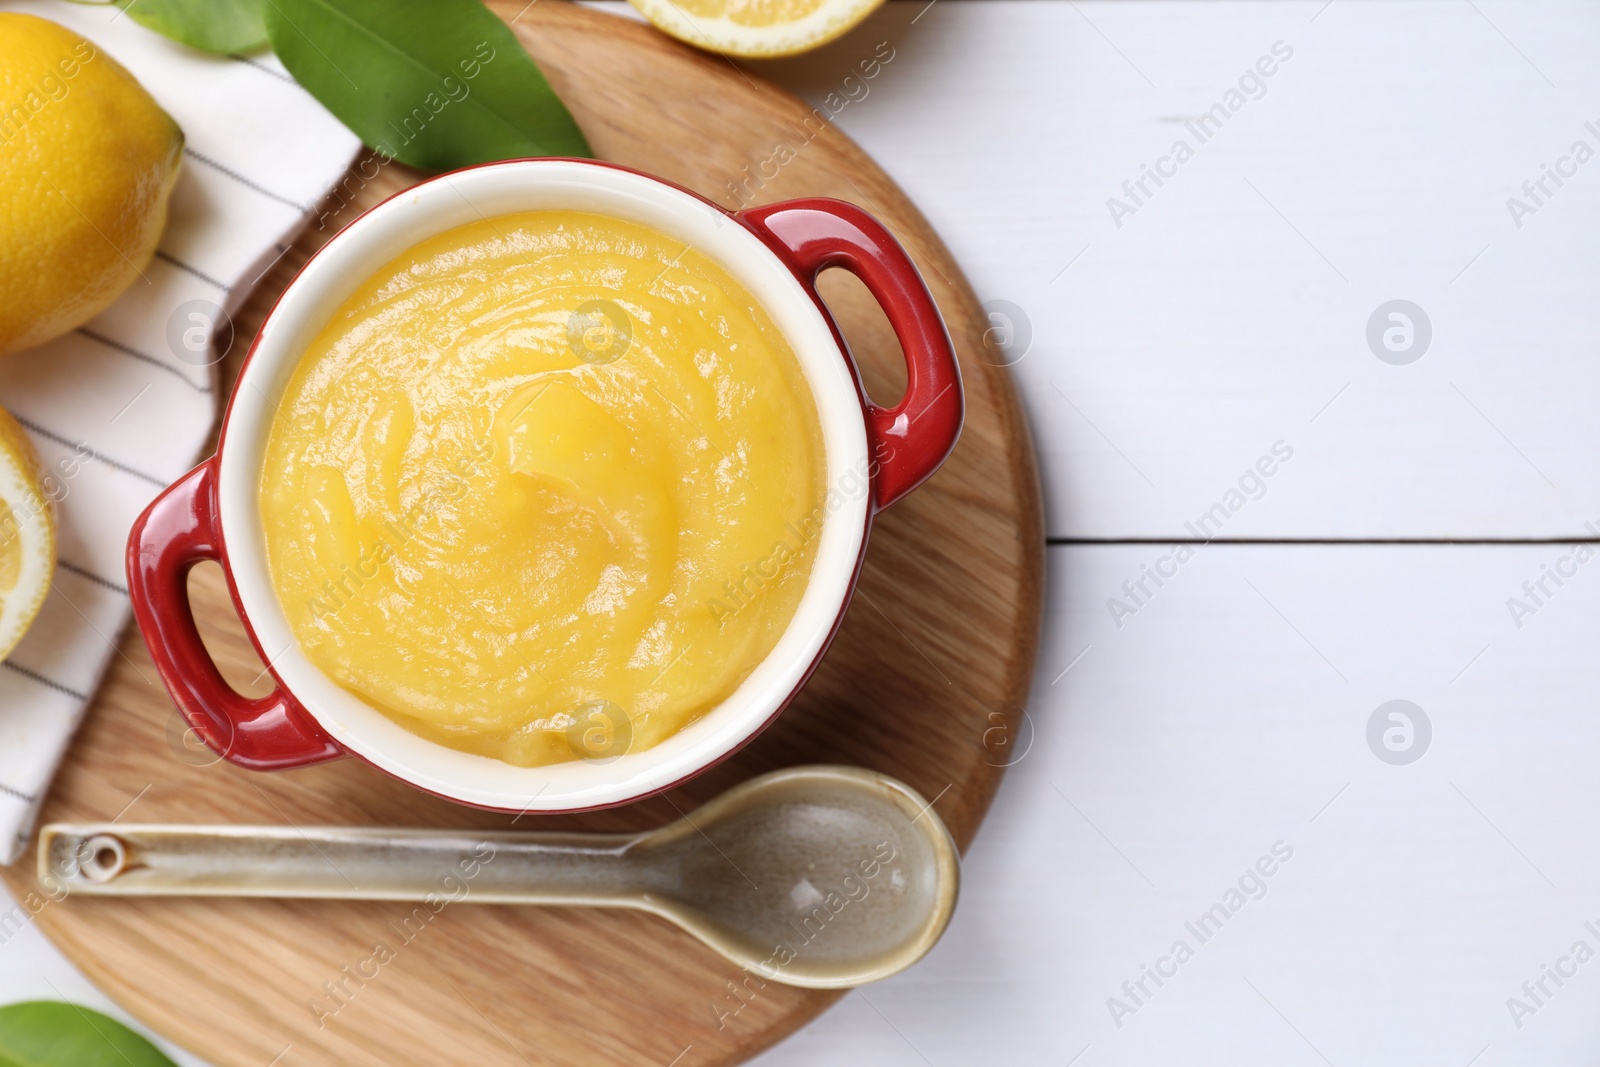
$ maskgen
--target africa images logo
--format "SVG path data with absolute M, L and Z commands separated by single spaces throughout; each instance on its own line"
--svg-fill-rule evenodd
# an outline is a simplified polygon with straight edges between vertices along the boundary
M 1231 920 L 1245 909 L 1248 904 L 1266 898 L 1270 888 L 1269 882 L 1295 855 L 1293 846 L 1281 839 L 1272 844 L 1268 854 L 1261 854 L 1217 900 L 1191 920 L 1184 923 L 1184 936 L 1175 939 L 1166 953 L 1155 960 L 1154 965 L 1141 964 L 1137 976 L 1123 982 L 1119 995 L 1108 996 L 1106 1004 L 1111 1020 L 1118 1030 L 1123 1027 L 1127 1018 L 1138 1014 L 1168 982 L 1178 976 L 1183 965 L 1194 959 L 1199 948 L 1214 940 Z
M 1294 49 L 1282 39 L 1271 44 L 1270 54 L 1261 56 L 1212 105 L 1194 118 L 1183 120 L 1188 136 L 1179 137 L 1153 165 L 1142 163 L 1138 177 L 1125 180 L 1122 184 L 1122 197 L 1112 196 L 1106 202 L 1110 217 L 1116 228 L 1121 229 L 1127 216 L 1137 214 L 1169 180 L 1177 176 L 1179 168 L 1194 158 L 1199 148 L 1214 138 L 1228 121 L 1244 109 L 1249 102 L 1262 99 L 1268 92 L 1268 80 L 1294 56 Z

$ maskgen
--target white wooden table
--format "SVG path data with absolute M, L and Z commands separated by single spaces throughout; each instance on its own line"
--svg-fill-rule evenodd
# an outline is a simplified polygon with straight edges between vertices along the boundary
M 903 184 L 948 241 L 1004 330 L 1043 459 L 1050 532 L 1048 614 L 1028 726 L 1004 757 L 1016 761 L 965 864 L 962 903 L 945 941 L 911 973 L 861 991 L 758 1062 L 764 1067 L 821 1063 L 964 1064 L 1581 1064 L 1600 1054 L 1600 861 L 1590 830 L 1600 806 L 1600 564 L 1571 541 L 1600 534 L 1600 300 L 1600 6 L 1573 2 L 1209 3 L 895 0 L 857 33 L 769 73 L 810 99 L 854 94 L 836 120 Z M 29 928 L 0 946 L 0 1001 L 35 994 L 104 1002 Z M 869 84 L 844 79 L 883 40 L 894 57 Z

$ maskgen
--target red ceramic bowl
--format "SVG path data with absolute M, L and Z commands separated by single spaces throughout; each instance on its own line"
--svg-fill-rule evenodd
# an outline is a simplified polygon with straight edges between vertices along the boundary
M 772 721 L 800 689 L 831 641 L 850 600 L 874 514 L 916 487 L 940 465 L 955 444 L 964 415 L 960 375 L 947 332 L 927 289 L 902 248 L 880 224 L 855 206 L 832 200 L 798 200 L 731 214 L 694 194 L 644 174 L 592 161 L 543 159 L 496 163 L 447 174 L 400 193 L 352 223 L 311 259 L 279 300 L 255 340 L 228 405 L 217 453 L 167 489 L 132 527 L 127 562 L 134 613 L 162 678 L 188 722 L 222 757 L 244 768 L 289 769 L 352 754 L 430 793 L 475 806 L 512 811 L 576 811 L 621 804 L 669 788 L 730 756 Z M 440 746 L 406 730 L 322 673 L 301 652 L 268 578 L 257 496 L 265 442 L 284 387 L 306 346 L 354 289 L 387 262 L 425 238 L 485 217 L 543 208 L 588 211 L 642 223 L 685 242 L 720 263 L 757 299 L 790 343 L 813 392 L 823 435 L 829 488 L 811 577 L 794 618 L 772 651 L 726 701 L 659 745 L 606 760 L 584 759 L 530 769 Z M 836 265 L 857 274 L 882 305 L 906 355 L 909 387 L 898 405 L 883 409 L 867 399 L 848 349 L 814 288 L 817 272 Z M 186 593 L 186 572 L 202 559 L 221 562 L 238 613 L 277 684 L 272 695 L 250 700 L 228 687 L 200 641 Z

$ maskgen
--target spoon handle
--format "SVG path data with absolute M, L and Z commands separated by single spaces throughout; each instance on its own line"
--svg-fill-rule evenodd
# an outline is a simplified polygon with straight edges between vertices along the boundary
M 41 833 L 38 879 L 47 890 L 90 895 L 145 896 L 220 896 L 629 906 L 640 896 L 641 864 L 630 854 L 638 836 L 320 827 L 102 824 L 48 824 Z

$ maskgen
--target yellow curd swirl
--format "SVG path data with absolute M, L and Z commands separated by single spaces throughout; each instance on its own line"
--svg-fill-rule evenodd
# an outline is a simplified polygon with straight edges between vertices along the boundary
M 442 744 L 526 766 L 640 750 L 670 736 L 724 700 L 770 652 L 792 618 L 808 580 L 823 513 L 824 450 L 813 396 L 791 349 L 756 301 L 715 261 L 648 227 L 591 213 L 543 211 L 497 217 L 449 231 L 415 246 L 363 283 L 310 344 L 288 383 L 270 431 L 258 493 L 271 581 L 299 644 L 317 668 L 407 728 Z

